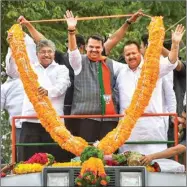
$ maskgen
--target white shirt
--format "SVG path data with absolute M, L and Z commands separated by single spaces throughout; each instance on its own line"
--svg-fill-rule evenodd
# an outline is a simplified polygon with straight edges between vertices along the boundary
M 44 68 L 39 62 L 32 66 L 35 72 L 38 76 L 38 81 L 41 87 L 45 88 L 48 92 L 48 96 L 51 101 L 52 104 L 58 115 L 63 115 L 63 110 L 65 94 L 67 89 L 70 85 L 69 72 L 65 65 L 59 65 L 54 61 L 46 68 Z M 25 95 L 23 105 L 22 115 L 25 116 L 36 116 L 36 113 L 31 102 L 29 100 L 26 94 Z M 28 121 L 32 122 L 37 123 L 40 121 L 36 119 L 26 119 L 21 121 Z
M 75 75 L 77 75 L 81 72 L 82 68 L 82 57 L 78 49 L 76 49 L 73 51 L 68 50 L 69 56 L 69 60 L 70 64 L 72 67 L 74 71 Z M 121 69 L 125 67 L 124 64 L 120 63 L 116 61 L 112 60 L 113 64 L 114 77 L 115 75 L 116 77 L 119 73 Z
M 164 90 L 161 90 L 163 94 L 163 111 L 164 109 L 163 113 L 176 113 L 176 105 L 177 107 L 176 97 L 175 93 L 173 89 L 173 71 L 170 72 L 162 78 L 162 89 Z M 169 129 L 169 116 L 165 116 L 164 118 L 166 129 L 166 140 L 167 138 L 167 133 Z
M 5 83 L 1 85 L 1 110 L 5 110 L 4 109 L 8 112 L 9 116 L 10 124 L 12 124 L 12 117 L 15 116 L 20 116 L 22 112 L 22 107 L 24 95 L 24 91 L 22 83 L 20 79 L 16 78 L 17 79 L 12 79 L 8 78 Z M 20 120 L 16 120 L 16 126 L 17 128 L 21 128 L 21 125 Z
M 162 140 L 166 140 L 166 131 L 165 133 L 166 128 L 164 124 L 164 117 L 141 117 L 137 122 L 134 128 L 128 141 L 141 141 L 156 140 L 160 141 Z M 120 113 L 123 114 L 124 110 L 128 108 L 130 104 L 139 79 L 143 63 L 143 59 L 137 69 L 133 72 L 126 64 L 126 68 L 121 69 L 116 81 L 116 85 L 119 90 Z M 162 80 L 158 79 L 156 86 L 152 94 L 149 104 L 145 109 L 144 113 L 163 113 L 162 90 Z M 146 154 L 160 151 L 167 148 L 165 144 L 158 145 L 154 144 L 148 144 L 146 145 L 125 145 L 120 148 L 120 152 L 128 151 L 137 151 L 143 154 Z M 165 75 L 174 69 L 177 65 L 177 63 L 171 64 L 168 58 L 163 58 L 160 63 L 160 72 L 159 76 L 161 77 Z
M 58 64 L 54 61 L 46 68 L 43 67 L 38 61 L 38 59 L 36 55 L 36 46 L 32 38 L 30 37 L 26 34 L 24 40 L 25 40 L 26 48 L 30 62 L 35 72 L 38 76 L 39 85 L 48 90 L 48 96 L 51 101 L 53 106 L 58 114 L 59 115 L 63 115 L 63 110 L 65 93 L 68 87 L 70 86 L 69 71 L 64 65 L 60 65 Z M 15 64 L 14 60 L 11 56 L 11 51 L 10 48 L 6 57 L 6 71 L 9 76 L 14 77 L 19 77 L 19 73 L 18 73 L 16 64 Z M 26 116 L 30 115 L 31 116 L 36 116 L 36 113 L 31 102 L 29 100 L 25 92 L 24 94 L 24 98 L 22 111 L 22 115 Z M 38 123 L 40 121 L 36 119 L 24 119 L 21 121 L 29 121 Z
M 165 111 L 171 113 L 176 113 L 176 98 L 175 93 L 173 89 L 173 71 L 172 71 L 166 75 L 162 78 L 163 80 L 163 95 L 164 99 Z

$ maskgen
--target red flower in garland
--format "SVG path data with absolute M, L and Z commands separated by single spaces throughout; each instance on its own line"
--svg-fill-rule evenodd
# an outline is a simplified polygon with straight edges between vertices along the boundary
M 26 164 L 31 163 L 29 164 L 34 163 L 38 163 L 43 165 L 45 164 L 49 165 L 53 163 L 54 162 L 54 158 L 51 154 L 43 153 L 36 153 L 30 158 L 28 158 L 30 159 L 26 161 L 23 163 L 28 163 Z
M 160 172 L 161 170 L 159 164 L 157 162 L 153 162 L 155 163 L 151 166 L 154 167 L 155 171 L 156 172 Z
M 2 172 L 1 173 L 1 178 L 5 177 L 6 175 L 6 173 Z

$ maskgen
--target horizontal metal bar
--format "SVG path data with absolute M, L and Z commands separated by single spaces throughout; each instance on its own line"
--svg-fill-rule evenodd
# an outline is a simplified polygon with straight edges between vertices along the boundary
M 124 143 L 127 144 L 164 144 L 169 143 L 167 144 L 172 144 L 175 142 L 173 141 L 128 141 Z M 56 143 L 17 143 L 16 146 L 40 146 L 55 145 L 59 145 Z M 89 144 L 93 144 L 93 142 L 89 142 Z
M 114 118 L 123 117 L 125 116 L 120 114 L 117 114 L 113 115 L 64 115 L 59 117 L 64 118 L 110 118 L 108 117 Z M 175 116 L 178 114 L 174 113 L 145 113 L 140 117 L 145 117 L 160 116 Z M 14 116 L 13 119 L 37 119 L 37 116 Z

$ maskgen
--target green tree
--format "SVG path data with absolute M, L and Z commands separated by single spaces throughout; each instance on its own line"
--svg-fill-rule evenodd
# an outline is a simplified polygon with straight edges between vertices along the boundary
M 17 19 L 20 15 L 24 15 L 28 20 L 32 20 L 53 19 L 63 18 L 64 14 L 67 9 L 71 9 L 76 16 L 83 17 L 110 15 L 127 14 L 136 12 L 138 9 L 142 8 L 146 14 L 154 16 L 163 16 L 166 30 L 182 18 L 186 16 L 186 6 L 185 1 L 159 1 L 161 2 L 153 1 L 124 1 L 120 0 L 116 1 L 97 0 L 93 1 L 83 0 L 76 0 L 72 1 L 70 0 L 46 1 L 42 0 L 36 1 L 7 1 L 2 1 L 2 27 L 1 46 L 2 52 L 1 61 L 3 62 L 6 54 L 8 45 L 6 41 L 7 34 L 6 31 L 15 23 Z M 117 19 L 116 17 L 112 19 L 102 19 L 86 21 L 80 21 L 77 26 L 78 32 L 86 37 L 91 34 L 96 32 L 108 37 L 112 33 L 123 24 L 126 18 Z M 64 43 L 67 37 L 67 27 L 65 22 L 51 22 L 47 23 L 35 23 L 36 28 L 48 38 L 54 41 L 60 50 L 65 51 L 65 47 Z M 126 39 L 133 38 L 140 39 L 141 35 L 147 32 L 147 28 L 146 28 L 150 21 L 150 19 L 146 17 L 143 17 L 129 29 Z M 117 58 L 119 55 L 119 51 L 118 47 L 113 50 L 112 57 Z M 166 38 L 169 39 L 171 34 L 169 30 L 166 34 Z M 185 18 L 181 23 L 185 25 Z M 186 39 L 184 36 L 184 41 Z M 123 45 L 118 45 L 121 47 Z M 120 42 L 123 43 L 124 41 Z M 3 67 L 4 69 L 4 62 Z
M 8 117 L 8 113 L 5 111 L 1 111 L 1 154 L 2 152 L 1 157 L 1 163 L 8 163 L 10 162 L 11 152 L 11 145 L 10 147 L 11 141 L 11 127 L 9 123 Z

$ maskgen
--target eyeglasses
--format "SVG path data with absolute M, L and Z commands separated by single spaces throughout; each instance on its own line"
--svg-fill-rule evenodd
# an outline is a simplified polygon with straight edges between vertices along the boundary
M 42 51 L 38 52 L 42 55 L 45 55 L 46 53 L 50 55 L 54 53 L 54 51 L 50 50 L 48 51 Z

